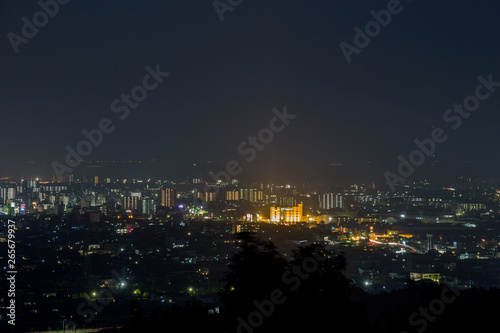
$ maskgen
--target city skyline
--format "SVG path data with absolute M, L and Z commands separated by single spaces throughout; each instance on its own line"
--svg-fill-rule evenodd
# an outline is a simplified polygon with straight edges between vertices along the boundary
M 273 0 L 142 1 L 126 0 L 5 0 L 0 3 L 0 106 L 1 112 L 0 175 L 0 267 L 4 283 L 0 283 L 0 332 L 28 332 L 119 333 L 156 332 L 230 332 L 243 333 L 337 331 L 385 333 L 480 332 L 490 330 L 500 309 L 500 155 L 495 152 L 500 102 L 500 3 L 494 0 L 439 2 L 428 0 Z

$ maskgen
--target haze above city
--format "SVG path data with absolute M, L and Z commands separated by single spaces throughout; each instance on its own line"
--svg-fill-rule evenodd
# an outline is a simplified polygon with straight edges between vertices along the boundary
M 212 3 L 165 2 L 152 4 L 127 1 L 104 1 L 69 2 L 27 43 L 19 44 L 17 54 L 8 38 L 3 38 L 0 86 L 3 119 L 1 176 L 52 179 L 51 162 L 65 160 L 68 146 L 75 147 L 84 138 L 82 131 L 96 129 L 103 118 L 110 118 L 116 127 L 84 161 L 145 161 L 131 168 L 111 163 L 87 169 L 88 173 L 114 177 L 182 179 L 196 173 L 218 172 L 230 159 L 244 162 L 241 179 L 292 182 L 385 181 L 384 171 L 396 172 L 399 154 L 405 157 L 416 148 L 414 140 L 430 137 L 433 126 L 447 128 L 448 140 L 436 147 L 434 167 L 429 160 L 415 170 L 414 177 L 475 176 L 497 178 L 495 166 L 499 161 L 492 144 L 496 138 L 498 94 L 494 93 L 454 132 L 442 118 L 445 111 L 475 91 L 478 76 L 492 75 L 494 81 L 499 80 L 500 34 L 496 15 L 500 5 L 491 1 L 482 2 L 460 1 L 452 4 L 427 1 L 401 2 L 401 10 L 359 54 L 353 53 L 349 65 L 339 45 L 343 42 L 353 45 L 354 27 L 362 27 L 373 18 L 369 13 L 387 8 L 387 1 L 308 1 L 245 2 L 224 13 L 222 23 Z M 282 110 L 284 105 L 297 117 L 248 164 L 238 152 L 238 144 L 267 126 L 275 108 Z M 111 109 L 112 102 L 142 82 L 147 66 L 157 66 L 170 75 L 121 121 Z M 36 2 L 14 1 L 0 4 L 1 30 L 21 35 L 22 16 L 30 17 L 40 9 Z

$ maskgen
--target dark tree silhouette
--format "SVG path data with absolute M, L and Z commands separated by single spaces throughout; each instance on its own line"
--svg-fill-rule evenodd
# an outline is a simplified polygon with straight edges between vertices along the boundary
M 320 245 L 311 245 L 297 249 L 291 261 L 286 261 L 271 242 L 262 241 L 250 234 L 242 234 L 238 236 L 241 241 L 240 251 L 232 257 L 225 280 L 226 284 L 221 294 L 221 299 L 224 304 L 226 327 L 227 331 L 252 333 L 250 332 L 301 331 L 308 331 L 330 327 L 342 328 L 352 324 L 355 316 L 356 327 L 367 327 L 366 313 L 363 306 L 350 302 L 350 284 L 344 275 L 346 265 L 345 258 L 341 255 L 329 252 Z
M 280 285 L 282 275 L 287 266 L 287 262 L 277 250 L 273 243 L 262 241 L 250 233 L 239 233 L 236 238 L 241 242 L 239 251 L 231 258 L 228 266 L 228 270 L 224 277 L 225 286 L 220 293 L 220 298 L 226 308 L 226 316 L 231 317 L 240 315 L 251 310 L 253 306 L 252 302 L 257 299 L 264 299 L 269 297 L 269 291 Z

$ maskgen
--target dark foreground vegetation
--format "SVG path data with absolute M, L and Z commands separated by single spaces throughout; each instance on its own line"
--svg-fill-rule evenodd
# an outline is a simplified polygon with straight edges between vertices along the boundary
M 279 253 L 271 242 L 262 241 L 249 234 L 239 234 L 242 241 L 240 250 L 231 260 L 224 279 L 225 287 L 220 292 L 220 299 L 223 305 L 218 313 L 194 301 L 183 307 L 173 307 L 167 310 L 157 310 L 144 317 L 139 306 L 135 308 L 135 318 L 123 328 L 102 331 L 106 333 L 153 332 L 239 332 L 243 333 L 276 332 L 411 332 L 466 332 L 485 331 L 496 322 L 500 309 L 500 289 L 484 290 L 475 289 L 457 290 L 450 286 L 428 282 L 409 282 L 408 288 L 385 293 L 372 295 L 354 287 L 344 274 L 346 262 L 342 254 L 329 252 L 318 244 L 298 248 L 291 260 L 287 260 Z

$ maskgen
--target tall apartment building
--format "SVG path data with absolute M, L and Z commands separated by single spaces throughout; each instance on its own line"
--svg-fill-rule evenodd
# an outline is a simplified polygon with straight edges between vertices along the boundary
M 342 208 L 344 207 L 343 196 L 339 193 L 336 194 L 332 193 L 325 193 L 318 196 L 320 209 L 325 209 Z
M 174 207 L 175 203 L 175 191 L 176 190 L 167 188 L 162 190 L 161 191 L 161 205 L 165 207 Z

